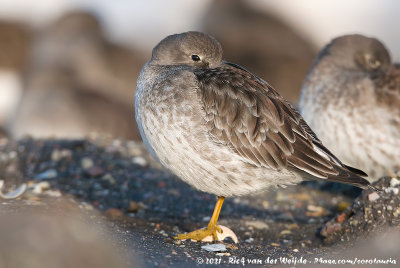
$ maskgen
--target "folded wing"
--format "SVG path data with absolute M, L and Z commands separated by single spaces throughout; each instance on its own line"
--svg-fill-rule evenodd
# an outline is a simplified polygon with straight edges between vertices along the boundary
M 368 181 L 360 177 L 367 175 L 356 169 L 345 166 L 326 148 L 322 144 L 297 111 L 274 90 L 268 83 L 252 74 L 240 66 L 229 63 L 225 63 L 216 68 L 203 68 L 195 69 L 194 72 L 197 77 L 201 96 L 203 101 L 210 138 L 215 142 L 228 147 L 235 153 L 240 155 L 244 161 L 256 166 L 270 168 L 275 170 L 294 169 L 304 174 L 305 179 L 327 179 L 357 186 L 364 188 L 369 185 Z

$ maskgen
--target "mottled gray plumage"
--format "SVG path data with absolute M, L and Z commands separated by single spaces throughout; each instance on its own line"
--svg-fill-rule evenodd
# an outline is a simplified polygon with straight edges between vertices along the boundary
M 238 65 L 222 61 L 222 50 L 220 44 L 213 38 L 200 32 L 188 32 L 169 36 L 163 40 L 154 48 L 152 58 L 143 68 L 138 80 L 135 105 L 136 117 L 143 140 L 150 151 L 161 163 L 185 181 L 200 190 L 222 196 L 230 196 L 246 194 L 263 190 L 272 186 L 282 186 L 299 182 L 304 179 L 325 179 L 346 183 L 364 188 L 370 184 L 363 177 L 363 172 L 344 165 L 324 147 L 296 110 L 286 101 L 266 82 Z
M 323 49 L 315 61 L 304 82 L 300 104 L 301 114 L 321 139 L 323 143 L 332 149 L 333 153 L 345 162 L 367 172 L 371 180 L 375 180 L 391 171 L 400 171 L 400 71 L 398 66 L 392 64 L 389 53 L 382 43 L 376 39 L 358 35 L 347 35 L 335 39 Z

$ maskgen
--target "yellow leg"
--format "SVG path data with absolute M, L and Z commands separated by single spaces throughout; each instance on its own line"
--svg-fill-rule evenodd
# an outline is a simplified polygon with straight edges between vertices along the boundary
M 217 203 L 216 203 L 213 214 L 208 225 L 206 229 L 200 229 L 184 234 L 178 234 L 174 239 L 184 240 L 189 239 L 194 239 L 192 240 L 200 241 L 206 237 L 212 235 L 214 240 L 214 241 L 218 241 L 217 232 L 222 233 L 221 227 L 217 226 L 217 223 L 222 206 L 225 198 L 223 197 L 218 197 Z

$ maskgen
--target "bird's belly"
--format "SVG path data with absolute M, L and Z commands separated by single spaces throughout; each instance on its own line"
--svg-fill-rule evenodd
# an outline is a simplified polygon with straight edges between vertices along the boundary
M 262 191 L 272 186 L 284 185 L 296 183 L 301 180 L 294 176 L 291 172 L 287 171 L 280 172 L 270 169 L 254 166 L 243 161 L 240 156 L 233 152 L 226 146 L 219 145 L 209 140 L 206 134 L 207 130 L 205 126 L 198 116 L 192 118 L 193 114 L 175 110 L 161 115 L 151 112 L 143 113 L 142 122 L 143 133 L 147 141 L 150 151 L 153 151 L 161 163 L 167 168 L 183 180 L 197 189 L 206 192 L 225 197 L 241 195 Z
M 342 162 L 360 169 L 364 171 L 369 175 L 368 179 L 372 181 L 387 174 L 389 170 L 394 171 L 400 169 L 400 149 L 400 138 L 390 134 L 389 124 L 384 117 L 384 113 L 375 110 L 376 116 L 373 115 L 371 111 L 358 112 L 352 109 L 351 114 L 340 114 L 340 111 L 327 109 L 325 116 L 320 114 L 318 120 L 314 120 L 312 127 L 325 146 L 331 150 Z

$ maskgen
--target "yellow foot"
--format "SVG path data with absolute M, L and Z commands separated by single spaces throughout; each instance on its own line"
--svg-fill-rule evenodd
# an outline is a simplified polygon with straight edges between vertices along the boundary
M 218 239 L 217 232 L 222 233 L 222 229 L 218 226 L 216 225 L 212 227 L 210 227 L 210 226 L 205 229 L 200 229 L 193 231 L 189 233 L 183 234 L 178 234 L 174 239 L 182 240 L 191 239 L 198 241 L 200 241 L 204 239 L 204 238 L 208 236 L 212 236 L 214 241 L 218 241 Z

